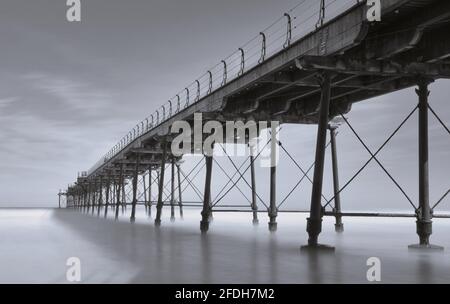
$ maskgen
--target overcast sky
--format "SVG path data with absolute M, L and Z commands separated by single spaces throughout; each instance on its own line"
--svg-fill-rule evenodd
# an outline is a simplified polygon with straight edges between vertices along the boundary
M 298 0 L 128 0 L 82 0 L 82 23 L 66 22 L 66 0 L 2 0 L 0 4 L 0 40 L 2 44 L 0 57 L 0 203 L 14 206 L 37 205 L 53 205 L 57 203 L 56 192 L 74 181 L 78 171 L 87 170 L 119 139 L 140 120 L 148 115 L 162 103 L 203 73 L 298 3 Z M 374 151 L 416 104 L 417 98 L 412 88 L 400 92 L 358 104 L 348 116 L 367 141 Z M 408 209 L 408 203 L 374 163 L 343 195 L 343 208 L 349 210 Z M 407 190 L 413 200 L 417 199 L 417 121 L 414 117 L 381 155 L 380 159 Z M 434 119 L 430 119 L 430 138 L 431 198 L 435 201 L 450 187 L 449 170 L 450 138 Z M 308 167 L 313 159 L 316 126 L 285 126 L 280 138 L 302 166 Z M 342 127 L 338 140 L 339 157 L 342 183 L 346 181 L 369 156 L 346 128 Z M 448 81 L 439 81 L 432 85 L 431 102 L 446 123 L 450 121 Z M 279 198 L 283 198 L 301 175 L 285 156 L 279 167 Z M 309 206 L 310 188 L 305 182 L 301 189 L 295 192 L 287 204 L 292 207 L 304 209 Z M 268 170 L 258 169 L 258 181 L 262 197 L 267 197 Z M 331 179 L 327 173 L 324 193 L 331 196 Z M 213 183 L 224 184 L 224 176 L 217 173 Z M 240 193 L 230 193 L 230 200 L 238 201 Z M 450 209 L 449 198 L 442 208 Z

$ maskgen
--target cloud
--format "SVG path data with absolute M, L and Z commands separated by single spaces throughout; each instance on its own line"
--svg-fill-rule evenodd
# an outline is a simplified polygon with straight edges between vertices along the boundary
M 9 97 L 7 98 L 0 98 L 0 109 L 4 107 L 6 107 L 18 100 L 18 97 Z
M 111 94 L 101 90 L 93 88 L 90 84 L 60 76 L 50 75 L 43 73 L 31 73 L 23 76 L 23 79 L 30 82 L 32 87 L 55 97 L 65 105 L 75 110 L 90 111 L 98 111 L 106 108 L 111 102 Z

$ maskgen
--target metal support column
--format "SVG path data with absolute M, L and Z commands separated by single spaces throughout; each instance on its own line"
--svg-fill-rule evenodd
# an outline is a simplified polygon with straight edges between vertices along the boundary
M 149 179 L 148 196 L 148 213 L 151 217 L 152 200 L 152 182 L 153 184 L 152 177 L 152 168 L 150 164 L 149 169 Z
M 122 215 L 125 211 L 127 202 L 126 199 L 125 179 L 125 178 L 124 176 L 121 180 L 122 184 Z
M 94 181 L 93 187 L 93 191 L 92 208 L 92 214 L 94 214 L 96 204 L 97 196 L 97 183 L 98 182 Z
M 277 130 L 271 126 L 271 147 L 270 151 L 271 155 L 270 180 L 270 196 L 269 217 L 269 221 L 268 226 L 270 231 L 273 232 L 277 230 L 277 224 L 276 220 L 278 213 L 276 202 L 276 157 L 277 141 L 276 134 Z
M 311 199 L 310 216 L 307 220 L 307 231 L 309 235 L 308 246 L 302 247 L 303 248 L 325 248 L 333 249 L 331 247 L 319 245 L 318 241 L 318 237 L 321 231 L 322 226 L 323 208 L 321 204 L 324 166 L 326 145 L 327 130 L 329 119 L 329 113 L 331 89 L 331 77 L 329 73 L 324 72 L 320 74 L 321 97 L 319 115 L 317 136 L 313 185 Z
M 158 170 L 156 170 L 156 186 L 158 191 L 159 191 L 160 177 L 160 171 Z M 156 206 L 158 202 L 158 194 L 156 197 Z
M 171 218 L 170 218 L 172 222 L 175 221 L 175 160 L 172 156 L 171 165 L 171 199 L 170 203 L 171 207 Z
M 335 232 L 344 232 L 344 226 L 342 222 L 341 209 L 340 195 L 339 191 L 340 187 L 339 185 L 338 164 L 337 156 L 336 141 L 336 131 L 337 127 L 330 124 L 329 129 L 331 144 L 331 151 L 333 180 L 334 194 L 334 209 L 333 211 L 335 215 Z
M 132 202 L 132 207 L 130 220 L 131 222 L 135 222 L 136 207 L 137 201 L 137 192 L 139 172 L 138 173 L 139 169 L 140 154 L 138 153 L 137 152 L 136 159 L 136 165 L 133 179 L 132 184 L 132 193 L 133 197 Z
M 416 92 L 419 97 L 419 155 L 419 207 L 416 213 L 417 217 L 416 226 L 417 224 L 417 233 L 419 236 L 419 244 L 409 246 L 409 248 L 441 249 L 443 249 L 443 247 L 432 245 L 430 244 L 429 239 L 432 233 L 432 218 L 433 216 L 429 201 L 429 175 L 428 126 L 428 98 L 430 93 L 428 87 L 430 80 L 424 78 L 419 80 Z
M 112 208 L 114 208 L 116 200 L 116 177 L 114 177 L 112 183 L 111 182 L 110 193 L 111 191 L 110 198 L 110 204 Z
M 178 201 L 180 213 L 180 217 L 183 218 L 183 211 L 182 196 L 182 192 L 180 170 L 180 166 L 181 165 L 177 164 L 177 168 L 178 186 Z
M 110 188 L 111 180 L 109 176 L 106 184 L 105 201 L 105 211 L 104 216 L 106 219 L 109 206 L 110 196 Z
M 252 203 L 251 207 L 253 211 L 253 224 L 256 225 L 259 223 L 258 218 L 258 209 L 257 205 L 256 188 L 256 179 L 254 161 L 255 163 L 254 151 L 254 147 L 250 145 L 249 144 L 250 153 L 251 173 L 251 183 L 252 199 Z
M 85 206 L 84 207 L 83 212 L 88 212 L 90 204 L 91 198 L 91 185 L 90 181 L 87 185 L 87 191 L 86 189 L 87 194 L 86 197 L 87 197 Z
M 162 154 L 160 174 L 158 185 L 158 192 L 157 213 L 155 223 L 156 227 L 161 225 L 161 217 L 163 205 L 163 201 L 164 181 L 165 170 L 167 151 L 167 146 L 165 138 L 163 141 L 163 154 Z
M 84 196 L 82 208 L 80 208 L 81 212 L 82 210 L 83 212 L 86 207 L 88 202 L 88 186 L 86 186 L 86 188 L 84 190 Z
M 200 229 L 202 233 L 206 233 L 208 231 L 209 227 L 209 222 L 211 215 L 211 187 L 212 169 L 213 157 L 211 156 L 206 156 L 205 154 L 206 168 L 205 187 L 204 192 L 203 209 L 201 213 L 202 217 L 202 219 L 200 223 Z
M 119 180 L 118 180 L 116 185 L 117 189 L 115 190 L 117 191 L 116 198 L 116 202 L 115 219 L 117 220 L 119 216 L 119 211 L 121 203 L 120 201 L 121 191 L 121 185 L 123 185 L 122 180 L 123 182 L 123 164 L 121 164 L 120 171 Z
M 90 212 L 90 208 L 93 202 L 92 201 L 93 193 L 93 189 L 92 182 L 90 182 L 89 185 L 89 190 L 88 203 L 86 212 L 88 213 Z
M 85 203 L 82 210 L 83 212 L 87 212 L 86 211 L 89 205 L 90 199 L 90 183 L 87 183 L 86 188 L 86 196 Z
M 100 216 L 100 213 L 103 202 L 103 180 L 101 176 L 100 179 L 100 189 L 98 205 L 97 216 Z
M 143 187 L 144 203 L 145 208 L 145 212 L 147 212 L 148 206 L 147 192 L 147 188 L 145 174 L 143 174 L 142 177 Z

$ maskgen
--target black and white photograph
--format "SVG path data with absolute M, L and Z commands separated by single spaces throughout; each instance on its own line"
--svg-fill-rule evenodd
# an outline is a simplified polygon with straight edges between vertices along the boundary
M 281 287 L 318 284 L 337 285 L 450 284 L 450 0 L 0 0 L 0 285 L 30 285 L 148 284 L 164 303 L 274 303 L 288 296 Z

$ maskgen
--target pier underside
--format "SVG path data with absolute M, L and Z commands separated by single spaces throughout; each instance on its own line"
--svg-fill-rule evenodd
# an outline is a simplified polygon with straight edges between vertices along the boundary
M 284 49 L 242 73 L 238 78 L 228 82 L 225 73 L 222 87 L 197 100 L 183 109 L 174 112 L 170 103 L 170 117 L 163 116 L 163 120 L 144 124 L 116 146 L 92 169 L 85 175 L 78 178 L 76 185 L 68 189 L 67 193 L 72 199 L 71 207 L 82 209 L 100 207 L 106 204 L 114 206 L 117 219 L 119 208 L 126 204 L 123 194 L 127 179 L 131 182 L 133 191 L 131 201 L 131 220 L 135 221 L 135 213 L 138 200 L 136 191 L 139 176 L 149 175 L 148 185 L 154 182 L 158 184 L 158 199 L 153 203 L 149 192 L 144 205 L 151 210 L 152 204 L 156 203 L 156 214 L 155 225 L 161 225 L 161 215 L 164 204 L 168 201 L 173 213 L 174 205 L 182 206 L 180 173 L 179 166 L 182 156 L 172 154 L 171 143 L 178 134 L 172 134 L 169 129 L 176 121 L 186 121 L 195 129 L 194 113 L 202 113 L 202 124 L 215 120 L 225 125 L 228 121 L 267 122 L 270 129 L 274 122 L 296 124 L 313 124 L 318 126 L 310 214 L 307 220 L 308 241 L 304 249 L 331 249 L 320 244 L 318 238 L 322 228 L 322 217 L 330 214 L 336 218 L 335 227 L 337 232 L 343 232 L 339 179 L 335 138 L 336 119 L 349 125 L 371 156 L 370 161 L 376 161 L 399 189 L 404 191 L 376 158 L 379 151 L 371 151 L 348 122 L 345 115 L 351 111 L 353 104 L 400 90 L 413 87 L 417 88 L 417 106 L 407 119 L 418 111 L 419 122 L 417 137 L 419 145 L 419 202 L 414 202 L 403 192 L 413 207 L 417 223 L 418 245 L 410 248 L 440 249 L 431 243 L 433 208 L 429 201 L 428 157 L 428 116 L 430 112 L 438 118 L 444 128 L 448 131 L 448 127 L 429 105 L 429 84 L 438 79 L 450 79 L 450 1 L 418 1 L 388 0 L 383 2 L 382 22 L 370 23 L 365 19 L 366 5 L 360 3 L 295 42 L 290 42 Z M 214 204 L 211 200 L 211 180 L 213 176 L 213 156 L 205 155 L 206 179 L 203 192 L 201 232 L 208 230 Z M 331 139 L 333 170 L 334 198 L 322 205 L 322 188 L 328 132 Z M 269 229 L 274 232 L 277 228 L 276 166 L 273 164 L 270 174 L 270 203 L 266 207 L 269 218 Z M 253 223 L 258 224 L 257 187 L 253 173 L 249 186 L 252 192 L 252 203 L 249 207 L 253 215 Z M 276 130 L 272 130 L 272 151 L 282 145 L 275 137 Z M 165 183 L 170 183 L 169 198 L 163 195 Z M 254 170 L 254 161 L 257 155 L 252 155 L 249 170 Z M 166 169 L 171 181 L 164 180 Z M 332 207 L 332 211 L 327 211 L 325 207 Z M 246 138 L 244 143 L 248 143 L 251 138 Z

